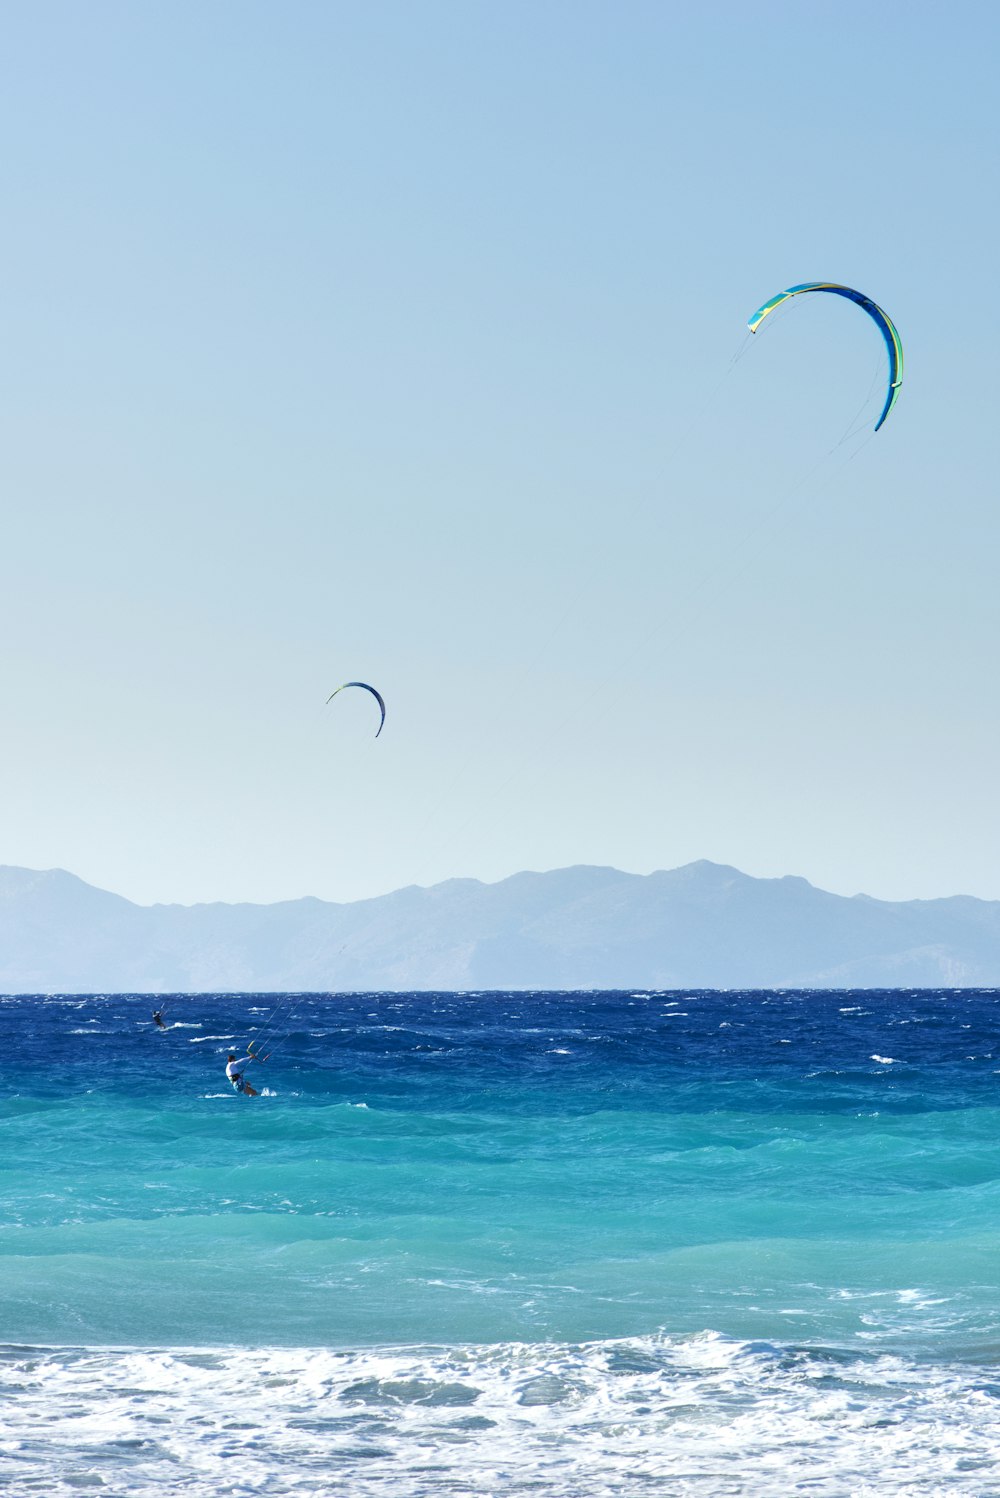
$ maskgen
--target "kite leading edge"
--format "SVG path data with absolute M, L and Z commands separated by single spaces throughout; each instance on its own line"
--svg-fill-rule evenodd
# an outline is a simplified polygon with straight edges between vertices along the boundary
M 809 292 L 827 292 L 842 296 L 856 303 L 872 318 L 882 333 L 888 351 L 889 381 L 885 403 L 874 429 L 878 431 L 895 404 L 903 379 L 903 351 L 898 333 L 891 319 L 873 300 L 855 289 L 836 283 L 806 283 L 788 288 L 773 297 L 759 308 L 749 320 L 748 327 L 753 334 L 765 317 L 777 307 L 793 296 Z
M 336 689 L 327 700 L 328 704 L 340 692 L 349 687 L 363 688 L 373 695 L 378 703 L 381 711 L 381 721 L 375 736 L 378 737 L 384 725 L 386 713 L 385 703 L 380 693 L 372 686 L 363 682 L 349 682 L 343 684 Z

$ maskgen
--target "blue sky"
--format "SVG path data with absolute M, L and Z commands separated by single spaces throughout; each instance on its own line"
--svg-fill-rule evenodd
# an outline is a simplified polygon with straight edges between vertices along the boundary
M 0 861 L 71 870 L 140 901 L 366 896 L 411 883 L 592 861 L 644 872 L 701 857 L 895 899 L 963 891 L 1000 899 L 995 450 L 997 392 L 995 6 L 752 5 L 520 4 L 38 4 L 8 9 L 0 48 L 4 295 L 0 302 L 2 712 L 5 784 Z M 881 339 L 861 312 L 836 298 L 800 298 L 748 345 L 745 318 L 781 286 L 824 277 L 861 287 L 894 316 L 908 357 L 903 396 L 880 434 L 838 445 L 865 397 L 877 417 Z M 375 682 L 390 706 L 379 741 L 366 694 L 328 694 L 355 677 Z

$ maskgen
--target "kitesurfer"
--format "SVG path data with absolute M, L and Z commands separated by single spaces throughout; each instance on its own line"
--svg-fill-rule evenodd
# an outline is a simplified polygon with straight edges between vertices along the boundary
M 251 1062 L 267 1059 L 250 1054 L 238 1060 L 235 1052 L 230 1052 L 227 1057 L 226 1074 L 236 1091 L 251 1096 L 259 1096 L 258 1091 L 245 1079 L 244 1070 Z
M 165 1021 L 162 1016 L 162 1008 L 154 1011 L 152 1015 L 152 1018 L 157 1027 L 161 1029 L 166 1029 Z

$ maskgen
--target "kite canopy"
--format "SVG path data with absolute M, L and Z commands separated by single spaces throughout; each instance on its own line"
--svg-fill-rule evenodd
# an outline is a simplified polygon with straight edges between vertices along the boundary
M 759 325 L 768 314 L 791 297 L 808 292 L 828 292 L 847 298 L 863 308 L 879 327 L 887 346 L 889 367 L 889 384 L 884 406 L 874 429 L 878 431 L 895 404 L 903 379 L 903 353 L 900 338 L 890 318 L 876 303 L 859 291 L 837 283 L 807 283 L 791 287 L 781 292 L 760 307 L 748 321 L 750 332 L 755 333 Z
M 363 688 L 374 696 L 379 705 L 381 712 L 381 722 L 375 736 L 378 737 L 384 725 L 386 713 L 385 703 L 380 693 L 372 686 L 363 682 L 348 682 L 338 687 L 327 700 L 327 705 L 340 692 L 349 687 Z

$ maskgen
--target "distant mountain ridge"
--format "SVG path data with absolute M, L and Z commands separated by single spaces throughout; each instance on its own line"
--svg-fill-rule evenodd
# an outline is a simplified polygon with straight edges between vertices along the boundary
M 428 888 L 412 886 L 372 899 L 339 905 L 310 897 L 273 904 L 137 905 L 59 870 L 39 871 L 0 865 L 0 992 L 383 990 L 575 989 L 579 988 L 1000 986 L 1000 903 L 964 896 L 899 903 L 830 894 L 795 876 L 760 880 L 723 865 L 702 861 L 645 876 L 583 865 L 544 873 L 520 873 L 494 884 L 459 878 Z

